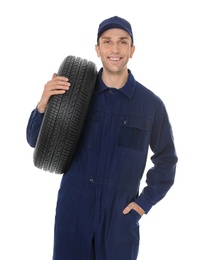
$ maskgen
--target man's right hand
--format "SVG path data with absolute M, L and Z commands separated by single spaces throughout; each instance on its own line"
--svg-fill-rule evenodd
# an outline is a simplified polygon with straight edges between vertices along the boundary
M 69 90 L 71 84 L 69 83 L 69 79 L 65 77 L 59 76 L 58 77 L 56 73 L 54 73 L 51 80 L 47 82 L 48 83 L 44 86 L 44 90 L 43 92 L 40 100 L 37 106 L 37 108 L 40 113 L 44 113 L 45 111 L 49 100 L 52 95 L 60 94 L 64 94 L 67 90 Z

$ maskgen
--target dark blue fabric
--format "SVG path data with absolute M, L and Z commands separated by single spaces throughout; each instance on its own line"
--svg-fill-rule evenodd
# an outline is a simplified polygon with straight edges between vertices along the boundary
M 144 209 L 146 213 L 159 201 L 164 197 L 174 182 L 177 159 L 171 127 L 166 109 L 161 99 L 134 79 L 130 71 L 128 81 L 122 89 L 109 88 L 104 85 L 101 79 L 102 68 L 99 72 L 97 81 L 84 127 L 69 169 L 63 176 L 59 192 L 56 212 L 54 254 L 53 260 L 90 260 L 94 259 L 101 260 L 135 260 L 138 254 L 139 238 L 139 222 L 140 216 L 135 210 L 126 215 L 121 212 L 133 200 Z M 27 126 L 27 141 L 34 148 L 43 116 L 35 109 L 32 113 Z M 148 185 L 140 192 L 139 187 L 145 168 L 149 147 L 153 153 L 152 159 L 153 167 L 148 170 L 146 180 Z

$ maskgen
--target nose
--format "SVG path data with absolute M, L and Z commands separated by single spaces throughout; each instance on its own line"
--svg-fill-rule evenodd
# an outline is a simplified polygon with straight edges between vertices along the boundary
M 114 52 L 118 52 L 119 48 L 118 44 L 116 43 L 115 42 L 112 46 L 112 51 Z

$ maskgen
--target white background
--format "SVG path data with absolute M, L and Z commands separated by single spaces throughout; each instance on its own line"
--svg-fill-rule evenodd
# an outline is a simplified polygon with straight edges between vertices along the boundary
M 168 0 L 134 0 L 74 1 L 52 0 L 48 1 L 38 0 L 28 1 L 22 0 L 0 2 L 0 66 L 1 70 L 0 85 L 1 132 L 0 136 L 1 152 L 0 197 L 0 259 L 5 260 L 51 260 L 52 256 L 54 218 L 57 193 L 61 176 L 43 171 L 34 167 L 32 159 L 33 150 L 26 142 L 26 126 L 31 111 L 36 105 L 41 95 L 44 85 L 58 69 L 59 65 L 66 56 L 74 55 L 93 60 L 99 69 L 101 64 L 95 53 L 96 36 L 99 23 L 104 19 L 116 15 L 123 17 L 131 22 L 134 34 L 136 49 L 134 56 L 129 65 L 136 79 L 161 97 L 166 105 L 173 128 L 176 147 L 179 159 L 175 184 L 164 199 L 159 203 L 146 215 L 140 220 L 141 232 L 141 240 L 139 260 L 204 259 L 203 244 L 204 220 L 203 204 L 203 164 L 204 126 L 203 121 L 204 51 L 204 24 L 202 0 Z

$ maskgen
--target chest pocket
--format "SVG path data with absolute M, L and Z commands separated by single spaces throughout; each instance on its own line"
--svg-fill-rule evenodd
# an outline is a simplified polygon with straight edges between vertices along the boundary
M 147 149 L 148 148 L 148 144 L 151 125 L 151 120 L 144 117 L 134 116 L 126 116 L 128 117 L 122 119 L 119 131 L 117 146 L 121 148 L 128 148 L 134 150 L 143 151 Z

